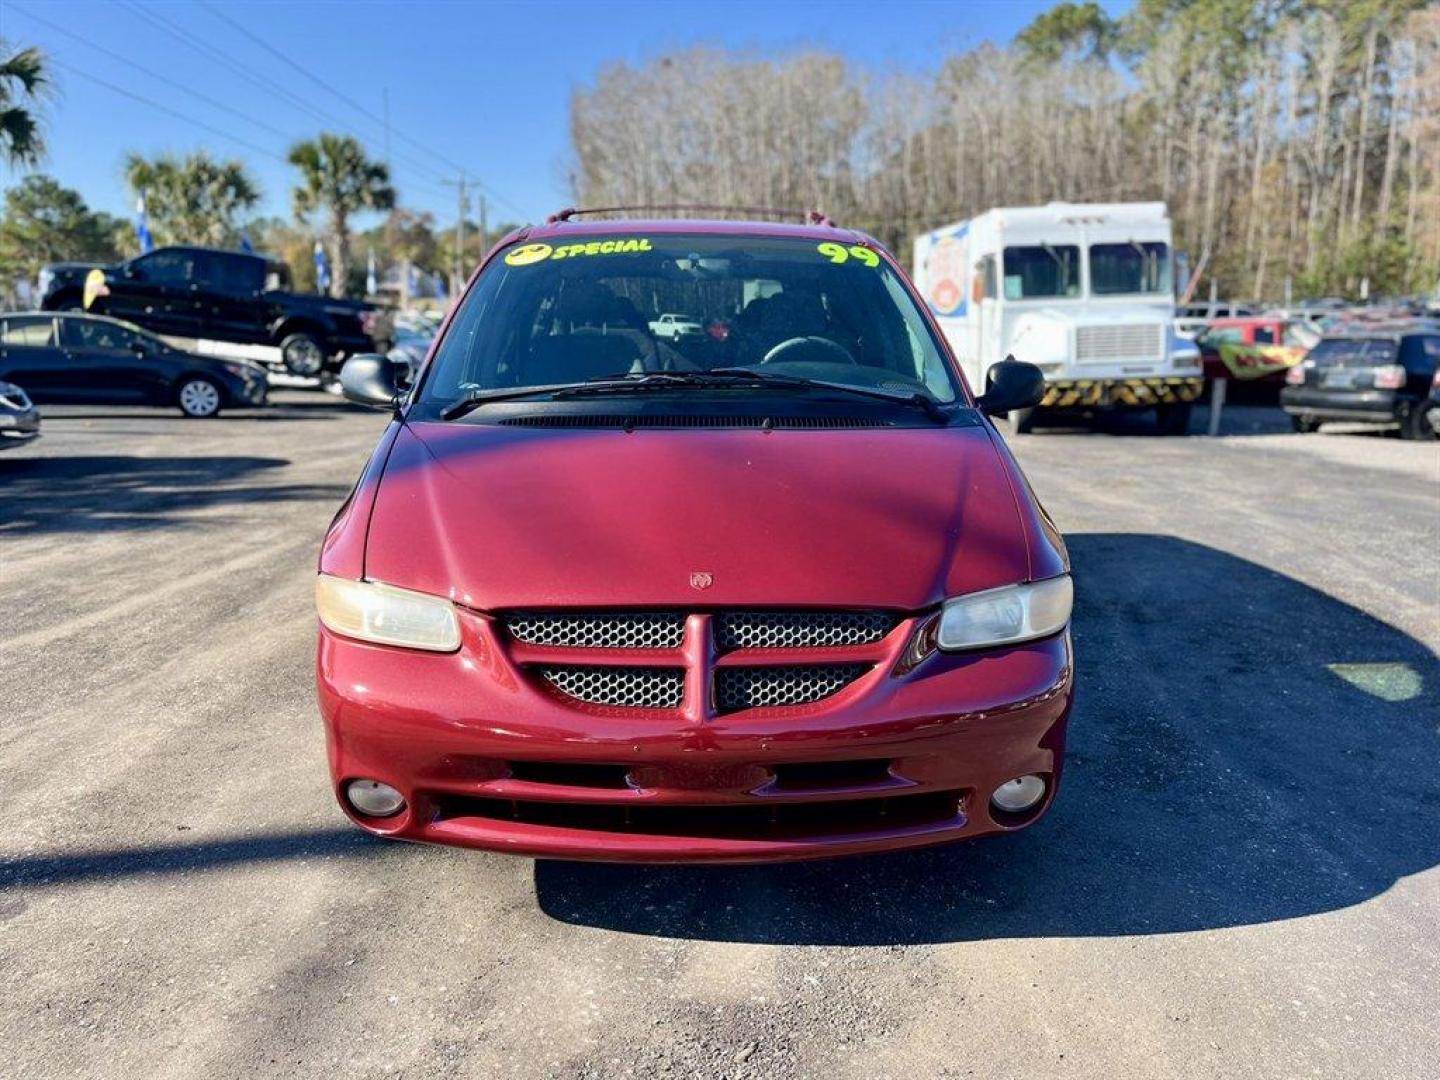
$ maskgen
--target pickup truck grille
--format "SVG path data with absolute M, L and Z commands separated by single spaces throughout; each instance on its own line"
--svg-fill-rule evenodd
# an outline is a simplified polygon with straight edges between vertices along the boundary
M 869 611 L 760 611 L 705 612 L 694 623 L 699 648 L 686 647 L 688 613 L 665 611 L 617 612 L 514 612 L 499 620 L 520 667 L 561 698 L 579 703 L 617 708 L 675 710 L 685 705 L 687 670 L 702 663 L 706 700 L 699 709 L 725 714 L 748 709 L 806 705 L 832 696 L 869 672 L 883 657 L 883 644 L 903 621 L 892 613 Z
M 1114 362 L 1131 360 L 1150 361 L 1163 360 L 1165 350 L 1165 327 L 1163 323 L 1091 325 L 1077 327 L 1076 334 L 1076 357 L 1079 362 Z

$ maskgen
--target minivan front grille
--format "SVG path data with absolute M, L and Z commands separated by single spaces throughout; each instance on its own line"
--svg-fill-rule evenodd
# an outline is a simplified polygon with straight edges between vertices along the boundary
M 691 702 L 692 708 L 719 713 L 803 705 L 829 698 L 858 679 L 888 655 L 885 643 L 903 620 L 894 613 L 859 610 L 741 610 L 700 613 L 692 626 L 697 640 L 687 645 L 687 612 L 677 611 L 516 611 L 498 619 L 521 668 L 566 699 L 589 704 L 636 709 L 679 709 L 685 701 L 687 669 L 703 663 L 705 672 L 694 693 L 704 686 L 704 699 Z M 778 664 L 775 651 L 795 653 Z M 619 658 L 618 651 L 637 654 Z
M 860 677 L 867 668 L 864 664 L 812 665 L 788 667 L 738 667 L 717 669 L 715 681 L 715 703 L 718 712 L 725 713 L 746 709 L 791 706 L 811 703 L 831 696 Z
M 1103 362 L 1133 360 L 1153 361 L 1164 359 L 1165 329 L 1162 323 L 1143 323 L 1139 324 L 1085 325 L 1076 329 L 1076 357 L 1079 362 Z
M 896 617 L 887 613 L 858 611 L 814 612 L 746 611 L 719 614 L 716 618 L 716 640 L 719 647 L 726 650 L 746 648 L 822 648 L 861 645 L 880 641 L 899 623 Z
M 682 701 L 684 674 L 683 669 L 617 666 L 543 665 L 538 670 L 544 680 L 566 697 L 588 703 L 627 708 L 666 709 L 678 708 Z
M 537 613 L 517 613 L 507 619 L 506 626 L 512 638 L 525 644 L 576 648 L 677 649 L 682 642 L 685 615 L 677 612 L 615 613 L 572 613 L 557 614 Z

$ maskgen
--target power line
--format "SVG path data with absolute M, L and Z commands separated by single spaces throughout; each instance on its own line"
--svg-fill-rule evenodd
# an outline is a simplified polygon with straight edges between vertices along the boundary
M 205 10 L 246 37 L 254 43 L 313 83 L 371 120 L 388 128 L 386 121 L 358 102 L 312 72 L 307 68 L 261 38 L 242 24 L 209 3 L 201 3 Z M 465 168 L 434 149 L 401 132 L 395 131 L 395 137 L 429 154 L 457 172 L 464 173 Z M 517 206 L 479 182 L 473 181 L 474 186 L 488 192 L 491 197 L 523 215 Z
M 287 140 L 292 140 L 294 136 L 197 91 L 193 88 L 147 68 L 117 53 L 47 19 L 12 3 L 10 8 L 41 24 L 150 77 L 179 90 L 194 98 Z
M 279 84 L 260 78 L 209 43 L 191 33 L 164 15 L 149 10 L 130 0 L 123 5 L 129 10 L 207 58 L 221 64 L 245 80 L 308 114 L 322 124 L 333 126 L 346 133 L 352 133 L 352 126 L 343 120 L 318 108 Z M 430 184 L 416 181 L 412 178 L 404 183 L 406 187 L 418 188 L 432 196 L 448 199 L 449 194 Z M 408 158 L 399 158 L 407 167 L 429 177 L 428 167 Z M 181 87 L 188 93 L 193 93 L 189 88 Z M 281 134 L 288 140 L 294 137 Z
M 74 66 L 52 57 L 51 62 L 62 69 L 91 81 L 113 92 L 146 105 L 213 134 L 241 145 L 254 152 L 273 159 L 283 164 L 290 164 L 285 158 L 256 144 L 135 93 Z

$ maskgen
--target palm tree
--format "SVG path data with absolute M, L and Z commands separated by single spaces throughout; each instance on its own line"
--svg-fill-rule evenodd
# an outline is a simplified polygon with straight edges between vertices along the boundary
M 144 193 L 150 229 L 159 243 L 184 243 L 222 246 L 232 243 L 237 232 L 236 219 L 238 214 L 255 206 L 260 198 L 259 188 L 241 161 L 218 162 L 203 150 L 181 159 L 167 154 L 150 160 L 133 153 L 127 156 L 125 171 L 127 182 L 135 193 Z
M 43 55 L 37 47 L 15 50 L 0 38 L 0 152 L 13 170 L 36 165 L 45 154 L 45 144 L 33 106 L 50 85 Z
M 344 295 L 349 267 L 349 217 L 360 210 L 387 210 L 395 206 L 395 194 L 386 165 L 368 159 L 361 144 L 350 136 L 322 132 L 317 139 L 300 142 L 291 148 L 287 159 L 300 170 L 302 181 L 293 191 L 295 215 L 302 220 L 311 213 L 324 212 L 332 265 L 331 296 Z

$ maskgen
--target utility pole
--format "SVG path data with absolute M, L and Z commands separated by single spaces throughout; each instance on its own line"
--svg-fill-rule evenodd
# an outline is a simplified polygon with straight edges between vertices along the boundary
M 464 241 L 465 219 L 468 208 L 468 201 L 466 191 L 466 177 L 462 171 L 458 181 L 442 181 L 446 184 L 458 187 L 458 213 L 456 227 L 455 251 L 452 261 L 452 272 L 451 295 L 456 297 L 465 279 L 463 274 L 464 260 Z
M 480 241 L 480 252 L 482 259 L 489 246 L 488 233 L 487 208 L 487 200 L 482 190 L 478 197 Z

